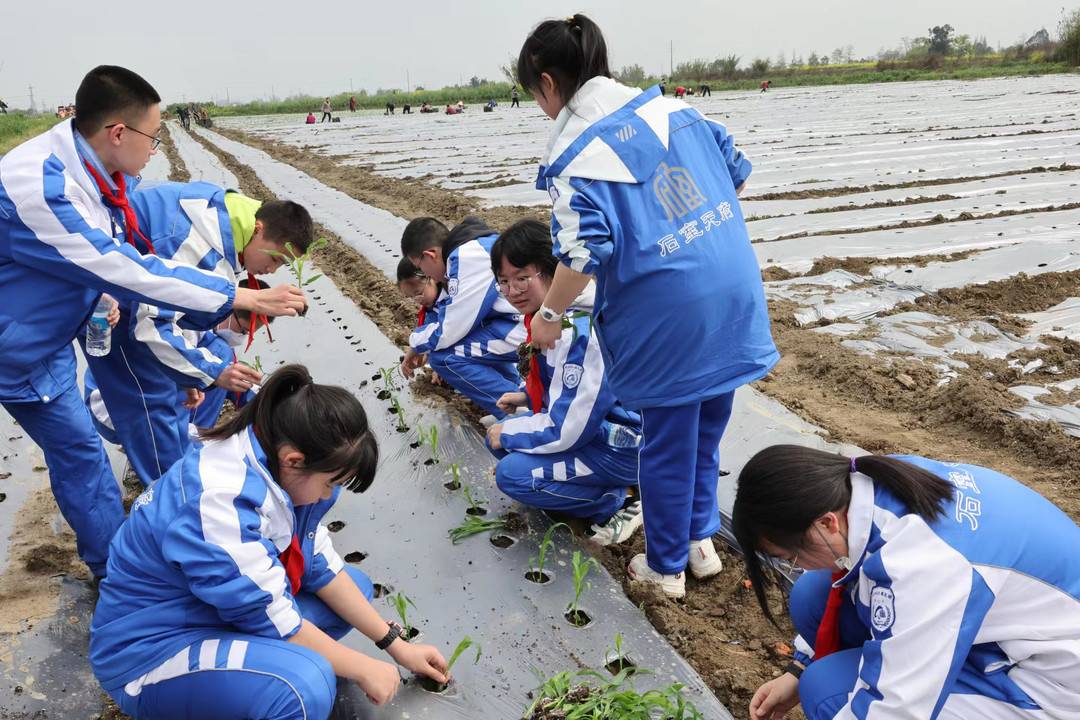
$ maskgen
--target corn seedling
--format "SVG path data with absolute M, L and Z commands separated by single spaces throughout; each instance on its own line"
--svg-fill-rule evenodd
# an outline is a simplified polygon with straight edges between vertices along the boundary
M 559 522 L 550 526 L 546 532 L 539 546 L 537 556 L 530 559 L 534 567 L 534 571 L 538 579 L 543 577 L 543 571 L 546 558 L 553 545 L 553 539 L 555 531 L 560 527 L 571 529 L 564 523 Z
M 379 369 L 379 373 L 384 385 L 384 390 L 391 394 L 399 388 L 394 378 L 395 366 L 387 366 L 389 367 Z
M 408 620 L 407 614 L 409 606 L 416 610 L 414 602 L 400 591 L 389 598 L 390 603 L 396 610 L 401 620 L 402 627 L 404 631 L 404 637 L 407 639 L 411 637 L 413 628 Z
M 465 651 L 471 647 L 475 647 L 475 653 L 474 664 L 478 663 L 481 656 L 481 646 L 473 641 L 467 634 L 458 644 L 447 662 L 446 673 L 448 676 L 451 669 L 456 662 Z
M 640 693 L 633 688 L 630 677 L 633 673 L 627 668 L 610 679 L 593 670 L 581 670 L 574 673 L 561 672 L 544 681 L 535 693 L 536 699 L 526 712 L 526 720 L 544 720 L 557 717 L 572 717 L 576 720 L 605 720 L 612 717 L 621 720 L 703 720 L 703 716 L 683 694 L 684 686 L 678 683 Z
M 285 243 L 286 252 L 269 250 L 263 251 L 272 256 L 284 260 L 288 265 L 296 280 L 298 287 L 303 287 L 311 284 L 323 275 L 317 274 L 305 279 L 304 274 L 305 264 L 310 260 L 314 251 L 328 245 L 329 241 L 325 238 L 320 238 L 311 244 L 303 254 L 298 253 L 292 243 Z
M 256 355 L 253 362 L 248 362 L 245 360 L 240 360 L 241 363 L 244 364 L 260 373 L 264 372 L 260 356 Z
M 621 633 L 616 633 L 615 637 L 614 650 L 609 654 L 610 660 L 605 667 L 614 675 L 625 670 L 629 670 L 632 672 L 638 672 L 637 668 L 628 657 L 624 654 L 623 647 L 623 639 Z
M 454 528 L 448 532 L 453 544 L 457 544 L 468 537 L 488 531 L 500 530 L 506 528 L 506 520 L 502 518 L 490 520 L 483 520 L 478 517 L 473 515 L 468 515 L 461 525 Z
M 437 425 L 432 425 L 426 432 L 422 434 L 423 439 L 430 447 L 434 458 L 438 459 L 439 434 Z
M 586 580 L 587 575 L 595 567 L 599 567 L 597 562 L 593 557 L 586 558 L 580 550 L 575 550 L 572 559 L 572 565 L 574 588 L 574 597 L 567 610 L 567 617 L 573 622 L 580 625 L 586 623 L 581 621 L 581 612 L 579 608 L 580 598 L 586 588 L 591 588 L 591 583 Z
M 444 484 L 444 487 L 450 490 L 456 490 L 461 487 L 460 474 L 460 468 L 459 464 L 455 462 L 449 466 L 448 472 L 451 476 L 451 480 Z
M 487 501 L 483 498 L 475 498 L 472 494 L 471 487 L 467 484 L 462 484 L 462 490 L 465 498 L 469 505 L 468 512 L 472 515 L 482 515 L 486 513 L 485 505 Z
M 397 397 L 392 397 L 392 404 L 393 410 L 397 418 L 397 428 L 398 432 L 405 432 L 408 428 L 405 421 L 404 411 Z

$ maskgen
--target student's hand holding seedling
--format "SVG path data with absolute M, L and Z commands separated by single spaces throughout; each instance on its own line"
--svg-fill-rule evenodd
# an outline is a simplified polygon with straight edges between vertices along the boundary
M 487 441 L 491 449 L 496 450 L 501 450 L 501 442 L 502 424 L 498 423 L 490 427 L 487 432 Z
M 219 375 L 213 384 L 231 392 L 243 393 L 251 389 L 253 385 L 261 385 L 263 378 L 262 373 L 242 363 L 232 363 Z
M 275 287 L 257 290 L 238 286 L 233 308 L 252 311 L 258 314 L 276 317 L 281 316 L 296 316 L 304 314 L 307 308 L 307 301 L 303 290 L 291 285 L 280 285 Z
M 509 414 L 513 414 L 518 408 L 528 404 L 528 397 L 526 393 L 518 391 L 505 393 L 499 398 L 496 404 L 499 409 Z
M 439 683 L 448 683 L 448 670 L 446 661 L 438 649 L 431 645 L 415 645 L 398 638 L 389 646 L 388 652 L 398 664 L 416 674 L 430 678 Z
M 185 400 L 182 404 L 183 407 L 190 410 L 196 410 L 201 404 L 205 397 L 204 392 L 197 388 L 185 388 Z
M 401 372 L 404 377 L 408 379 L 412 379 L 414 372 L 425 365 L 427 361 L 427 354 L 419 354 L 410 348 L 406 352 L 401 364 Z

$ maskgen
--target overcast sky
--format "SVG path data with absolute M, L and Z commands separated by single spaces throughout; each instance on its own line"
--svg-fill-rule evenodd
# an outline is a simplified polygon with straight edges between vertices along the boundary
M 477 76 L 498 79 L 500 65 L 517 52 L 531 27 L 543 19 L 584 11 L 597 21 L 605 33 L 614 67 L 636 63 L 653 73 L 669 72 L 669 41 L 674 43 L 674 63 L 700 57 L 712 58 L 733 53 L 745 59 L 824 53 L 851 43 L 860 57 L 899 44 L 901 38 L 923 36 L 931 25 L 949 23 L 960 33 L 986 37 L 991 45 L 1014 43 L 1044 26 L 1054 34 L 1063 9 L 1076 7 L 1077 0 L 758 0 L 746 2 L 711 0 L 593 0 L 539 3 L 510 0 L 348 0 L 174 1 L 166 3 L 53 0 L 4 0 L 0 20 L 0 97 L 16 108 L 28 106 L 30 84 L 39 108 L 73 100 L 78 81 L 89 68 L 105 62 L 133 68 L 154 84 L 166 101 L 206 98 L 240 100 L 305 93 L 322 95 L 351 89 L 404 88 L 408 82 L 434 88 Z

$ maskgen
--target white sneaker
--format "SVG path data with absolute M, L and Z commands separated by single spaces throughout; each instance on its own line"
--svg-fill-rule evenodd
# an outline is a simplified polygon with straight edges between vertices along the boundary
M 607 545 L 620 543 L 630 538 L 637 529 L 643 525 L 643 518 L 640 501 L 635 501 L 618 511 L 603 524 L 593 524 L 590 529 L 590 538 L 602 545 Z
M 689 548 L 689 558 L 688 567 L 696 579 L 704 579 L 719 574 L 722 570 L 723 566 L 710 537 L 699 541 L 691 541 Z
M 685 573 L 681 572 L 674 575 L 664 575 L 653 570 L 648 566 L 645 554 L 637 554 L 628 565 L 628 573 L 633 580 L 657 584 L 669 598 L 680 599 L 685 596 Z

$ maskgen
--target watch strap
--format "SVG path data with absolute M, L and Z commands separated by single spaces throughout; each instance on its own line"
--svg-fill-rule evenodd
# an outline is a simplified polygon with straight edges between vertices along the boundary
M 397 623 L 392 621 L 388 623 L 389 628 L 387 634 L 380 640 L 375 643 L 376 647 L 381 650 L 386 650 L 395 640 L 401 636 L 402 632 L 401 626 Z
M 563 313 L 559 313 L 542 304 L 538 311 L 541 318 L 548 322 L 555 322 L 561 319 Z

